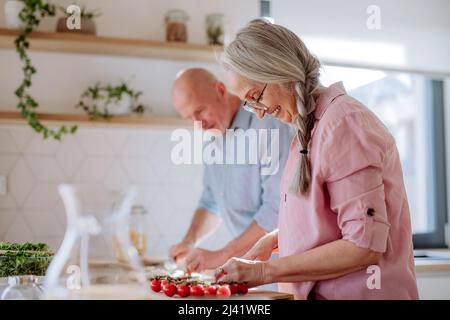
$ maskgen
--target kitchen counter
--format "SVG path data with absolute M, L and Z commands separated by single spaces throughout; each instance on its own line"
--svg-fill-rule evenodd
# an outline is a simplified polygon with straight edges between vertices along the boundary
M 425 250 L 415 250 L 415 271 L 419 274 L 440 272 L 439 273 L 450 273 L 450 249 L 427 249 Z

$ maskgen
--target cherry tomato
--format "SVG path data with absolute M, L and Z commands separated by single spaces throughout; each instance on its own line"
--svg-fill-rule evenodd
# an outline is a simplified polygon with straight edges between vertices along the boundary
M 207 296 L 215 296 L 217 291 L 217 288 L 214 286 L 208 286 L 204 288 L 204 295 Z
M 169 284 L 169 281 L 167 279 L 163 279 L 161 282 L 161 286 L 163 287 Z
M 177 292 L 177 288 L 175 284 L 173 283 L 168 283 L 167 285 L 163 287 L 163 291 L 166 296 L 170 297 L 174 296 Z
M 151 289 L 155 292 L 160 292 L 161 288 L 161 282 L 157 279 L 153 279 L 151 282 Z
M 190 287 L 188 285 L 184 284 L 179 284 L 177 287 L 177 291 L 179 296 L 182 297 L 186 297 L 190 295 Z
M 248 292 L 248 285 L 244 283 L 240 283 L 242 284 L 238 284 L 238 293 L 241 294 L 247 294 Z
M 190 289 L 191 289 L 191 295 L 194 296 L 203 296 L 204 294 L 204 289 L 203 285 L 199 284 L 195 284 L 197 285 L 192 285 Z
M 238 284 L 236 283 L 231 283 L 230 282 L 229 287 L 231 294 L 237 294 L 238 292 Z
M 228 297 L 232 294 L 231 293 L 229 285 L 221 285 L 217 290 L 217 295 L 220 296 L 224 297 Z

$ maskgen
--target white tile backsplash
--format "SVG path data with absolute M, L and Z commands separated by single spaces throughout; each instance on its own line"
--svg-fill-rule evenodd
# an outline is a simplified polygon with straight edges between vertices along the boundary
M 62 141 L 44 140 L 25 126 L 17 125 L 1 125 L 0 130 L 0 174 L 6 175 L 8 180 L 8 194 L 0 197 L 0 239 L 8 241 L 40 241 L 48 243 L 53 250 L 57 250 L 62 240 L 66 222 L 64 207 L 57 191 L 58 184 L 68 182 L 87 184 L 112 189 L 116 189 L 132 185 L 137 186 L 139 191 L 136 202 L 145 206 L 148 211 L 146 226 L 148 231 L 148 255 L 165 255 L 169 247 L 181 239 L 188 227 L 202 190 L 202 167 L 198 165 L 173 165 L 170 159 L 170 155 L 173 144 L 170 140 L 171 130 L 155 129 L 93 128 L 79 128 L 75 135 L 64 137 Z M 217 248 L 223 245 L 230 239 L 230 233 L 222 226 L 218 231 L 218 235 L 206 241 L 204 247 L 209 248 Z
M 24 158 L 20 157 L 12 169 L 7 176 L 8 186 L 9 192 L 15 199 L 17 204 L 19 205 L 23 204 L 28 196 L 32 190 L 35 183 L 34 175 Z
M 9 131 L 1 128 L 0 133 L 0 152 L 3 153 L 14 153 L 18 151 L 17 147 L 16 146 L 12 140 L 12 138 Z

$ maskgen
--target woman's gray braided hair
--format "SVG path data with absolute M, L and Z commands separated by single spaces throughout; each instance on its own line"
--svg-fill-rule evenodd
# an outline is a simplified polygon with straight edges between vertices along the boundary
M 221 64 L 226 68 L 250 80 L 262 83 L 270 83 L 287 85 L 292 89 L 296 97 L 298 113 L 293 121 L 297 134 L 301 157 L 290 187 L 290 192 L 297 195 L 307 195 L 309 191 L 311 182 L 311 166 L 308 156 L 308 148 L 314 123 L 314 113 L 316 102 L 313 95 L 320 84 L 319 79 L 321 65 L 318 59 L 312 55 L 300 38 L 294 33 L 286 28 L 269 22 L 263 19 L 258 19 L 252 21 L 237 33 L 236 39 L 226 46 L 220 58 Z

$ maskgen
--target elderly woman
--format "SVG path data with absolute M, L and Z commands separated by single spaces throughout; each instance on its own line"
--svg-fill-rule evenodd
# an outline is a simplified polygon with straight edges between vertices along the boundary
M 319 84 L 320 64 L 295 34 L 286 28 L 261 20 L 255 20 L 240 31 L 234 41 L 227 46 L 221 58 L 233 91 L 246 101 L 245 108 L 262 118 L 267 114 L 294 126 L 297 133 L 293 138 L 280 187 L 279 225 L 277 230 L 262 237 L 244 257 L 231 259 L 216 271 L 217 281 L 242 281 L 254 286 L 278 282 L 280 291 L 293 293 L 296 299 L 418 299 L 418 292 L 415 278 L 410 215 L 399 157 L 394 138 L 376 116 L 358 101 L 347 95 L 341 81 L 325 88 Z M 269 260 L 272 250 L 279 248 L 279 260 Z

